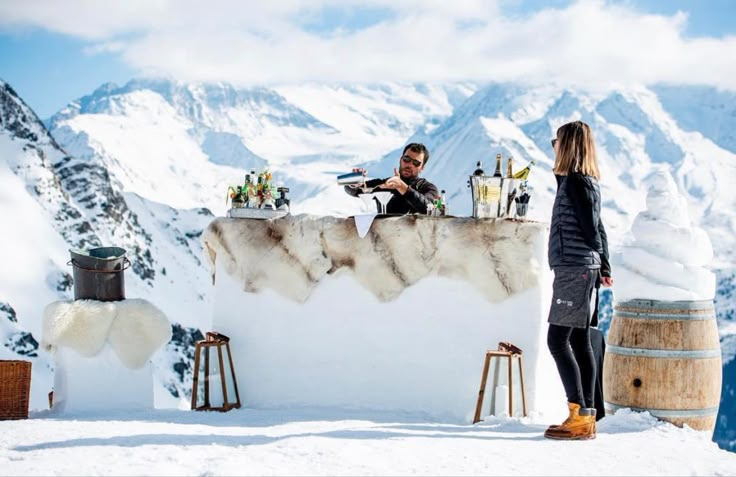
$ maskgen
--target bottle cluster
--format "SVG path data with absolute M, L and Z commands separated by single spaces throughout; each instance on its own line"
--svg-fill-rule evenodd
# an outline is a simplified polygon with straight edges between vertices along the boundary
M 502 154 L 498 153 L 495 158 L 495 167 L 492 175 L 487 175 L 483 169 L 481 160 L 476 163 L 476 168 L 468 181 L 468 185 L 471 189 L 473 200 L 473 216 L 477 218 L 489 218 L 510 217 L 513 205 L 516 205 L 516 216 L 525 216 L 529 195 L 527 191 L 527 182 L 531 169 L 535 163 L 533 159 L 521 170 L 514 172 L 514 161 L 511 155 L 507 157 L 504 175 L 503 158 Z
M 265 169 L 256 174 L 255 169 L 251 169 L 249 173 L 246 173 L 243 184 L 235 187 L 229 185 L 228 192 L 228 196 L 231 202 L 232 208 L 241 208 L 245 207 L 250 208 L 273 209 L 288 207 L 290 201 L 286 198 L 286 194 L 290 190 L 286 187 L 280 187 L 275 184 L 272 174 L 269 169 Z
M 447 215 L 448 211 L 448 203 L 445 190 L 441 190 L 441 195 L 427 205 L 427 215 L 436 216 L 443 216 Z

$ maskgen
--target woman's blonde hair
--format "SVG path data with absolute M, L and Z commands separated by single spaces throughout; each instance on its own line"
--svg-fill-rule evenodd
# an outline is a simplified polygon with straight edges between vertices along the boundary
M 577 172 L 600 179 L 600 174 L 597 160 L 595 144 L 591 128 L 585 123 L 581 121 L 575 121 L 563 125 L 557 131 L 558 151 L 553 170 L 556 175 L 566 175 Z

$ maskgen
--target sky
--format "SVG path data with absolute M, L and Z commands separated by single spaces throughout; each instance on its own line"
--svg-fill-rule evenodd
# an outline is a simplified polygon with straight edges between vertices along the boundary
M 453 0 L 273 0 L 269 2 L 226 0 L 178 0 L 108 2 L 37 0 L 5 0 L 0 3 L 0 78 L 10 83 L 42 119 L 50 116 L 70 101 L 92 91 L 105 82 L 123 83 L 136 76 L 163 76 L 185 81 L 226 81 L 240 86 L 285 84 L 312 81 L 349 82 L 395 81 L 544 81 L 607 88 L 630 83 L 650 83 L 702 84 L 736 91 L 736 2 L 729 0 Z

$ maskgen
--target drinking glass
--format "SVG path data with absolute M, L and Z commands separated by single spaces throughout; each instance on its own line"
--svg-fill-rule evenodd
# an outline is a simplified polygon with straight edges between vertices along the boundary
M 374 199 L 374 193 L 363 193 L 358 195 L 358 196 L 363 202 L 366 208 L 368 213 L 375 213 L 377 208 Z
M 379 202 L 381 206 L 381 214 L 386 216 L 386 209 L 388 202 L 392 199 L 393 193 L 389 191 L 382 191 L 380 192 L 373 192 L 373 194 Z

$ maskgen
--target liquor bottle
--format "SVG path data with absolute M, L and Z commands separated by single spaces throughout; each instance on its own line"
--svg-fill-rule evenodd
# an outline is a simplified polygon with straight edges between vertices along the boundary
M 528 178 L 531 168 L 535 163 L 535 160 L 531 160 L 529 164 L 523 169 L 514 174 L 512 178 L 517 179 L 525 180 Z
M 438 197 L 434 200 L 433 205 L 434 205 L 433 210 L 433 215 L 437 216 L 441 215 L 442 207 L 441 197 Z
M 513 165 L 513 160 L 512 156 L 508 156 L 507 161 L 507 178 L 513 178 L 513 168 L 512 163 Z
M 445 190 L 442 190 L 441 193 L 440 204 L 441 202 L 440 215 L 444 216 L 447 215 L 447 204 L 448 206 Z
M 496 155 L 496 165 L 493 177 L 502 177 L 501 166 L 502 160 L 502 156 L 500 153 Z
M 482 168 L 482 162 L 479 160 L 476 165 L 476 169 L 473 173 L 473 175 L 477 176 L 481 176 L 484 175 L 484 171 Z

